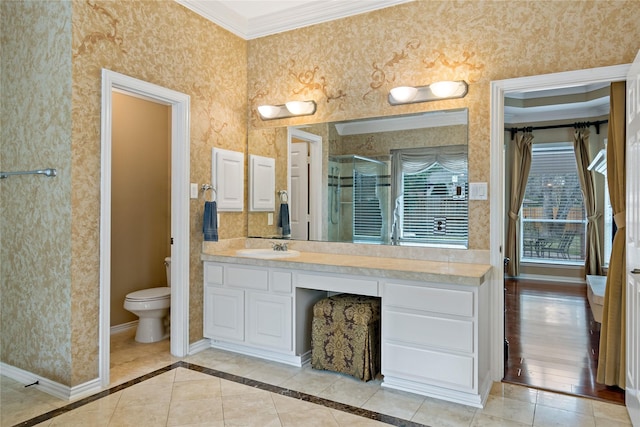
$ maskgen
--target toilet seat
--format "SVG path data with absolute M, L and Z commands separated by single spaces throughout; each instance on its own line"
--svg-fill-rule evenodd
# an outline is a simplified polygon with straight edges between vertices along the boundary
M 170 298 L 171 294 L 171 287 L 157 287 L 153 288 L 145 289 L 133 292 L 126 295 L 126 300 L 133 301 L 153 301 L 165 299 Z

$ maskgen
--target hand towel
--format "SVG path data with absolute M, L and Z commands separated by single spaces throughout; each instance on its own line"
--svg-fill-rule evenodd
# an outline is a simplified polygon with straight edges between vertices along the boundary
M 209 241 L 218 242 L 217 210 L 217 206 L 216 201 L 206 201 L 204 206 L 203 223 L 203 227 L 204 241 Z
M 278 227 L 282 227 L 282 237 L 290 237 L 291 233 L 290 223 L 289 216 L 289 207 L 287 203 L 281 203 L 280 208 L 280 212 L 278 218 Z

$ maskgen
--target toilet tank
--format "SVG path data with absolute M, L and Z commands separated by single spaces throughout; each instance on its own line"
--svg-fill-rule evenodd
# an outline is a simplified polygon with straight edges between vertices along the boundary
M 167 283 L 167 287 L 170 287 L 171 285 L 171 259 L 170 257 L 166 257 L 164 261 L 166 269 L 166 275 Z

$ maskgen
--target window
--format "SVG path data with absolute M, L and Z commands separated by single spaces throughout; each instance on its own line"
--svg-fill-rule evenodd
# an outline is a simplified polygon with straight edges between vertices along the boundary
M 399 150 L 393 153 L 397 183 L 395 190 L 397 195 L 394 214 L 393 243 L 408 245 L 414 244 L 453 247 L 466 247 L 468 240 L 468 195 L 466 146 L 446 146 L 419 150 Z
M 521 212 L 521 247 L 522 261 L 569 264 L 582 264 L 585 258 L 586 222 L 583 198 L 579 180 L 573 147 L 568 144 L 533 144 L 532 161 Z

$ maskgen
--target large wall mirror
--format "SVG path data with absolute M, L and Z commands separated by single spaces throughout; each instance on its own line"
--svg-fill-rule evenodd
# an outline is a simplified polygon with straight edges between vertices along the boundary
M 272 211 L 250 211 L 248 217 L 248 233 L 250 237 L 338 242 L 466 248 L 468 244 L 468 109 L 451 110 L 290 127 L 253 130 L 248 135 L 248 154 L 275 159 L 276 202 Z M 281 226 L 282 206 L 285 202 L 290 217 L 290 236 Z M 250 191 L 252 186 L 260 184 L 249 181 Z

